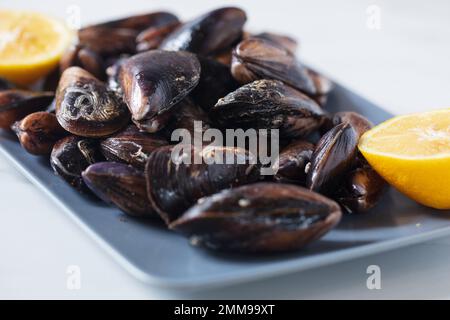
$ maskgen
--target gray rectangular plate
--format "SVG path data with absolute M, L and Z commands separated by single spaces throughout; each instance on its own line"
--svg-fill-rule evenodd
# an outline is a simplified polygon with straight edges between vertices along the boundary
M 301 251 L 289 254 L 266 256 L 248 256 L 213 253 L 190 246 L 184 238 L 165 229 L 158 223 L 133 219 L 125 216 L 119 210 L 110 207 L 80 194 L 52 173 L 47 157 L 34 157 L 25 152 L 12 134 L 0 131 L 0 149 L 17 167 L 26 176 L 49 196 L 96 240 L 122 265 L 130 272 L 141 280 L 154 285 L 176 288 L 184 288 L 214 286 L 250 280 L 313 268 L 450 235 L 450 212 L 441 212 L 423 207 L 406 198 L 391 188 L 377 207 L 367 214 L 358 216 L 346 216 L 338 226 L 323 238 Z M 390 117 L 389 113 L 338 85 L 331 95 L 326 108 L 331 111 L 344 110 L 354 110 L 365 115 L 376 124 Z

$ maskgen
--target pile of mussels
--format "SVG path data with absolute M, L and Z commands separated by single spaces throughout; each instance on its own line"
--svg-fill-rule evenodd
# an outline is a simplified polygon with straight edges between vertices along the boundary
M 296 41 L 287 36 L 271 33 L 252 34 L 242 30 L 247 16 L 240 8 L 227 7 L 214 10 L 188 22 L 181 22 L 173 13 L 155 12 L 89 26 L 78 30 L 78 42 L 65 53 L 58 68 L 43 81 L 44 92 L 36 92 L 20 89 L 0 78 L 0 128 L 14 130 L 26 151 L 35 155 L 50 155 L 51 166 L 56 173 L 78 190 L 94 194 L 134 217 L 161 217 L 169 228 L 187 235 L 191 242 L 211 249 L 247 252 L 273 252 L 299 249 L 323 235 L 336 225 L 343 213 L 362 213 L 377 204 L 386 184 L 357 151 L 358 140 L 372 125 L 365 117 L 353 112 L 328 113 L 324 106 L 333 85 L 328 79 L 299 62 L 295 55 Z M 171 132 L 179 127 L 194 132 L 193 120 L 202 120 L 202 131 L 210 128 L 279 129 L 282 148 L 278 160 L 279 169 L 275 176 L 262 176 L 258 164 L 186 164 L 171 162 Z M 224 146 L 240 157 L 248 157 L 248 150 Z M 193 153 L 202 151 L 192 145 Z

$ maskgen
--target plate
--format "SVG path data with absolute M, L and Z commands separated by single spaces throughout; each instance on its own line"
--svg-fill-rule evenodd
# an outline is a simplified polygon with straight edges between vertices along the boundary
M 225 285 L 309 269 L 434 239 L 450 235 L 450 211 L 442 212 L 421 206 L 403 196 L 392 188 L 386 193 L 381 202 L 376 208 L 364 215 L 345 216 L 339 225 L 324 237 L 303 250 L 290 254 L 262 256 L 251 256 L 228 254 L 219 254 L 190 246 L 187 240 L 179 235 L 165 229 L 160 223 L 136 219 L 126 216 L 118 210 L 89 197 L 80 194 L 58 177 L 53 174 L 47 157 L 36 157 L 26 153 L 11 132 L 0 131 L 0 149 L 24 175 L 41 189 L 51 198 L 92 237 L 119 263 L 140 280 L 153 285 L 175 288 L 195 288 Z M 329 111 L 350 110 L 362 113 L 376 124 L 392 116 L 386 111 L 344 88 L 338 85 L 331 94 L 326 107 Z

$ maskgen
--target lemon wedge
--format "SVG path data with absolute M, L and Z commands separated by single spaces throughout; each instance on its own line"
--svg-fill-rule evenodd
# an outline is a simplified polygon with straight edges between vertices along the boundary
M 51 70 L 55 68 L 62 54 L 68 46 L 74 40 L 75 33 L 58 20 L 36 12 L 16 11 L 6 10 L 0 9 L 0 77 L 3 77 L 19 85 L 25 86 L 33 83 L 50 72 Z
M 424 205 L 438 209 L 450 209 L 450 109 L 426 112 L 395 117 L 375 127 L 363 135 L 359 142 L 359 149 L 371 166 L 387 181 L 401 192 L 418 202 Z

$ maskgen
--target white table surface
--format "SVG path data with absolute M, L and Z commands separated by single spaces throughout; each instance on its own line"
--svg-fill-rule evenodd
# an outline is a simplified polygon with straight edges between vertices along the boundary
M 249 283 L 206 291 L 176 291 L 147 286 L 134 279 L 117 264 L 55 205 L 41 192 L 15 170 L 4 158 L 0 156 L 0 298 L 135 298 L 140 299 L 207 298 L 305 299 L 318 298 L 450 298 L 450 238 L 427 243 L 300 273 Z M 234 3 L 246 9 L 249 17 L 248 27 L 252 30 L 271 30 L 289 33 L 301 39 L 300 57 L 332 76 L 332 77 L 394 113 L 399 114 L 450 106 L 450 3 L 444 0 L 428 2 L 422 1 L 294 1 L 272 0 L 210 1 L 198 0 L 180 1 L 142 1 L 42 0 L 1 0 L 0 7 L 34 9 L 64 18 L 69 5 L 79 5 L 83 24 L 143 10 L 166 9 L 173 11 L 185 19 L 225 3 Z M 381 267 L 382 290 L 368 290 L 366 286 L 366 267 L 374 264 Z M 71 265 L 78 265 L 81 271 L 81 289 L 67 290 L 67 268 Z M 380 8 L 380 31 L 367 28 L 367 7 L 374 4 Z

